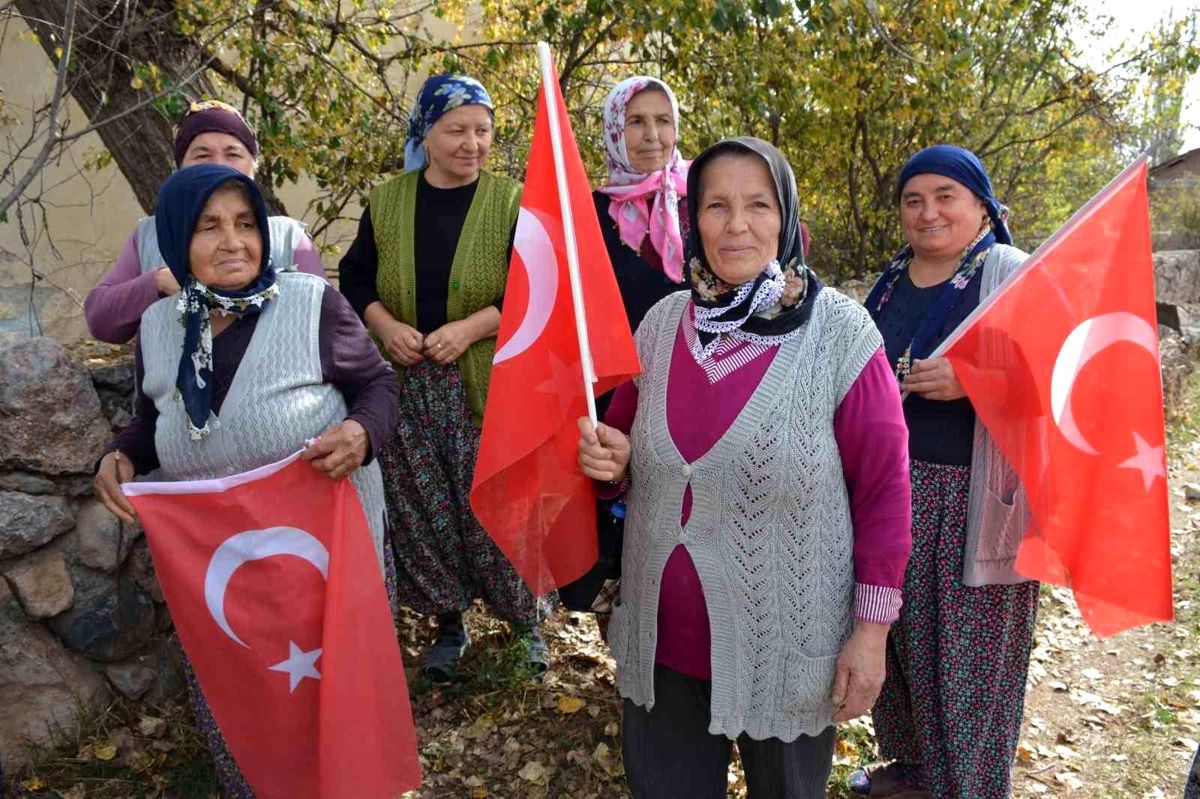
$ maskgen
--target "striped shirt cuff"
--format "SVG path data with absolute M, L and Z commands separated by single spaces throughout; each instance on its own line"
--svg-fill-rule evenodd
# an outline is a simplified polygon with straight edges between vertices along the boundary
M 853 611 L 855 620 L 880 624 L 891 624 L 897 620 L 902 602 L 901 589 L 883 586 L 856 583 Z

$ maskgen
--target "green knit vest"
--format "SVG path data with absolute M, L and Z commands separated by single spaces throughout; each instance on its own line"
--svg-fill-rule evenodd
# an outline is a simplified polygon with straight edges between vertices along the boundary
M 462 229 L 450 271 L 447 304 L 447 321 L 459 321 L 494 303 L 506 287 L 511 236 L 518 214 L 522 185 L 517 181 L 483 171 Z M 368 197 L 378 255 L 377 290 L 382 304 L 400 321 L 415 327 L 417 323 L 415 284 L 414 235 L 417 188 L 420 172 L 413 171 L 395 178 L 375 188 Z M 481 426 L 496 339 L 492 337 L 474 343 L 458 360 L 475 424 Z M 399 377 L 403 380 L 403 367 L 393 363 Z

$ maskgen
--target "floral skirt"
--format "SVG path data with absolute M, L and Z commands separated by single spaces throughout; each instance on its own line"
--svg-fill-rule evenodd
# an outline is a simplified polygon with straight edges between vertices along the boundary
M 889 636 L 886 657 L 887 675 L 872 715 L 883 758 L 921 766 L 926 786 L 936 799 L 1003 799 L 1011 793 L 1011 769 L 1021 727 L 1026 680 L 1038 599 L 1038 583 L 968 587 L 962 583 L 970 467 L 911 462 L 913 502 L 913 550 L 906 572 L 900 616 Z
M 254 799 L 255 792 L 246 781 L 213 717 L 209 706 L 185 653 L 182 660 L 185 682 L 189 696 L 189 701 L 197 727 L 207 744 L 214 763 L 216 774 L 223 799 Z M 395 565 L 389 548 L 384 546 L 384 583 L 394 621 L 398 612 Z
M 394 436 L 379 454 L 388 511 L 388 526 L 397 566 L 400 602 L 420 613 L 435 614 L 464 611 L 476 597 L 481 597 L 498 617 L 515 623 L 537 623 L 542 609 L 509 562 L 477 520 L 470 507 L 469 496 L 480 435 L 473 422 L 460 371 L 456 364 L 442 365 L 426 361 L 404 372 L 399 399 L 400 419 Z

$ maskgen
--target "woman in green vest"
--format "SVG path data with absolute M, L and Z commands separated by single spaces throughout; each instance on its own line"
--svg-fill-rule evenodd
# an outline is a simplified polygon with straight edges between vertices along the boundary
M 470 640 L 461 615 L 477 596 L 530 641 L 530 662 L 539 672 L 548 665 L 548 653 L 537 629 L 538 603 L 470 511 L 469 495 L 522 184 L 483 170 L 493 136 L 493 105 L 484 87 L 470 77 L 444 74 L 427 79 L 412 110 L 405 153 L 405 173 L 373 189 L 355 240 L 340 264 L 341 289 L 395 366 L 401 385 L 397 434 L 379 455 L 384 477 L 391 540 L 396 558 L 401 600 L 416 611 L 436 616 L 440 631 L 424 662 L 423 672 L 434 681 L 449 681 Z

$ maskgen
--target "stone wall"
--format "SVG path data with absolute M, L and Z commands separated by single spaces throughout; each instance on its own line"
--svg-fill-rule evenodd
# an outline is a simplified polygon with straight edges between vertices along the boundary
M 178 687 L 178 655 L 169 636 L 169 622 L 141 530 L 124 525 L 90 496 L 93 466 L 114 429 L 128 423 L 133 377 L 129 357 L 76 357 L 50 338 L 27 338 L 0 335 L 0 758 L 10 765 L 24 760 L 28 744 L 47 745 L 60 733 L 71 734 L 81 712 L 119 696 L 132 700 L 155 701 Z

